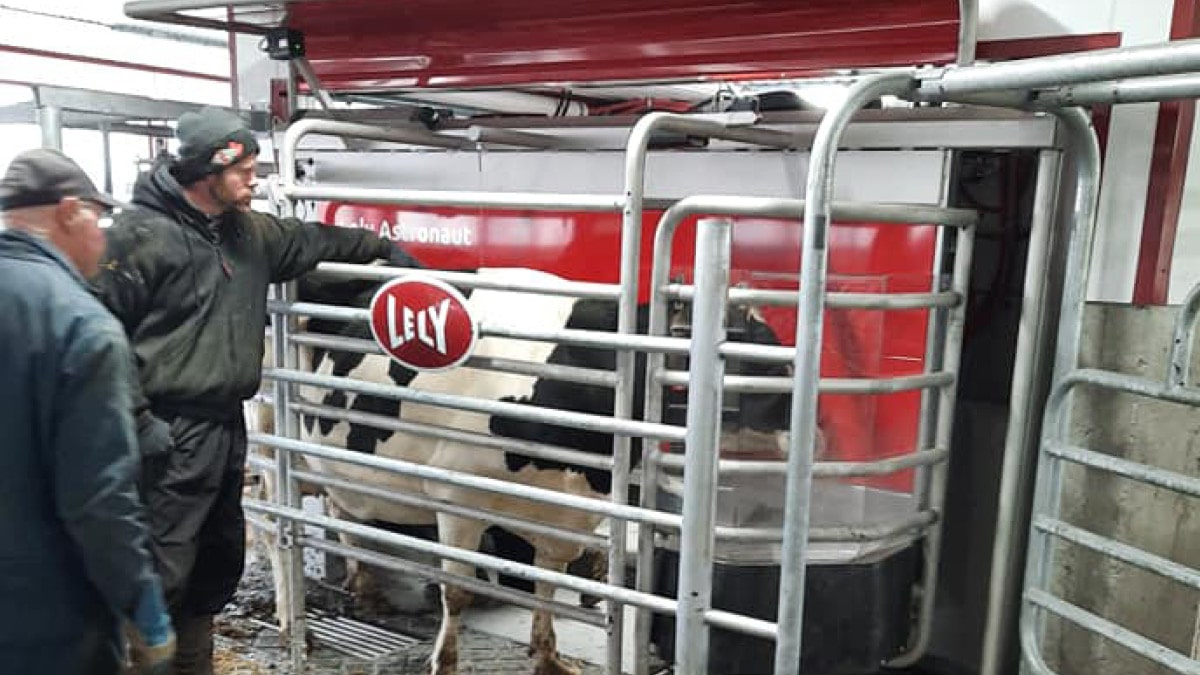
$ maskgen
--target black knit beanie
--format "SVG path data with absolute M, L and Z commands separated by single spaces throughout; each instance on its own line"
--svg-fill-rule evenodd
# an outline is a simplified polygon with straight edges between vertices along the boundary
M 241 117 L 229 111 L 213 107 L 206 107 L 197 112 L 189 112 L 182 115 L 177 124 L 176 135 L 180 143 L 178 159 L 172 168 L 172 173 L 181 185 L 187 186 L 209 175 L 217 173 L 249 156 L 259 153 L 259 146 L 254 136 Z

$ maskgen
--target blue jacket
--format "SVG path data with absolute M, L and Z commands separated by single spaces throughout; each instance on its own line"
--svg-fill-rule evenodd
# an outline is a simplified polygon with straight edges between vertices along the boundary
M 75 269 L 53 247 L 23 232 L 0 231 L 0 655 L 31 642 L 77 644 L 82 635 L 105 631 L 115 635 L 118 617 L 132 617 L 138 604 L 158 590 L 136 488 L 139 461 L 131 414 L 132 357 L 121 326 L 94 298 Z

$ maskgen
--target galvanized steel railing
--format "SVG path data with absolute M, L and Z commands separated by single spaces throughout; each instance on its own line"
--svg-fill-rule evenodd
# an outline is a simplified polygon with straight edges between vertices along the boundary
M 801 218 L 805 204 L 795 200 L 700 197 L 682 201 L 665 214 L 656 242 L 651 329 L 648 336 L 635 335 L 629 312 L 635 308 L 638 231 L 641 231 L 645 155 L 651 131 L 669 129 L 745 141 L 755 139 L 778 147 L 777 134 L 767 135 L 768 130 L 731 129 L 708 118 L 703 121 L 670 114 L 647 115 L 630 134 L 625 197 L 372 190 L 337 186 L 294 186 L 294 176 L 286 167 L 294 166 L 294 152 L 304 133 L 351 133 L 381 140 L 395 140 L 386 130 L 374 135 L 361 125 L 309 120 L 290 129 L 281 152 L 284 194 L 289 199 L 327 198 L 365 200 L 377 203 L 511 206 L 552 210 L 562 208 L 623 211 L 622 283 L 618 285 L 564 283 L 556 286 L 509 287 L 507 290 L 617 299 L 624 312 L 617 334 L 584 331 L 530 331 L 519 326 L 482 326 L 483 335 L 544 340 L 618 349 L 619 360 L 616 374 L 548 365 L 481 361 L 472 366 L 599 383 L 617 387 L 617 409 L 611 419 L 439 395 L 299 372 L 291 368 L 270 369 L 264 374 L 279 386 L 287 384 L 324 387 L 613 432 L 617 441 L 614 458 L 579 457 L 573 450 L 537 445 L 527 454 L 611 466 L 616 483 L 609 509 L 593 500 L 563 499 L 559 494 L 538 495 L 537 497 L 612 517 L 609 561 L 613 563 L 610 592 L 623 585 L 624 522 L 642 522 L 644 534 L 658 529 L 692 531 L 681 538 L 681 550 L 689 558 L 684 570 L 712 569 L 711 546 L 706 550 L 698 534 L 740 541 L 789 541 L 781 530 L 740 531 L 734 528 L 695 525 L 694 514 L 672 515 L 626 506 L 622 493 L 629 483 L 628 437 L 635 436 L 681 441 L 685 429 L 656 423 L 663 384 L 691 381 L 690 392 L 703 388 L 694 369 L 702 374 L 720 371 L 693 354 L 690 376 L 661 368 L 661 355 L 688 353 L 697 343 L 666 336 L 664 303 L 672 299 L 693 299 L 697 305 L 725 306 L 725 300 L 779 305 L 797 303 L 801 292 L 733 290 L 715 302 L 699 281 L 712 275 L 702 260 L 722 246 L 709 246 L 704 256 L 697 256 L 697 286 L 665 283 L 671 237 L 675 227 L 686 214 L 758 215 L 783 218 Z M 921 205 L 829 204 L 823 222 L 827 228 L 830 215 L 847 219 L 911 224 L 946 223 L 959 232 L 959 260 L 951 290 L 933 289 L 930 293 L 817 295 L 818 302 L 838 306 L 881 310 L 931 309 L 961 314 L 968 270 L 975 214 L 960 210 Z M 901 535 L 924 534 L 928 541 L 939 526 L 940 496 L 922 500 L 931 509 L 893 522 L 868 526 L 842 525 L 801 530 L 804 541 L 890 540 Z M 478 438 L 466 432 L 330 409 L 295 399 L 278 408 L 291 414 L 312 414 L 437 437 L 460 438 L 508 451 L 527 448 L 504 443 L 503 439 Z M 685 611 L 693 620 L 679 622 L 681 644 L 695 645 L 710 624 L 763 637 L 775 637 L 781 633 L 774 623 L 709 608 L 705 602 L 690 602 Z M 819 390 L 844 393 L 879 393 L 929 388 L 951 394 L 956 378 L 952 367 L 940 373 L 874 380 L 813 380 L 813 395 Z M 885 475 L 914 467 L 937 467 L 948 457 L 945 442 L 943 446 L 919 449 L 912 455 L 877 462 L 822 462 L 812 468 L 821 476 Z M 642 595 L 596 592 L 611 600 L 608 625 L 620 627 L 622 602 L 651 611 L 675 611 L 675 604 L 647 598 L 652 579 L 645 559 L 653 545 L 641 549 L 638 588 Z M 506 492 L 510 488 L 470 476 L 372 457 L 372 467 L 454 484 Z M 717 358 L 735 357 L 783 364 L 801 358 L 795 349 L 716 341 L 711 343 Z M 631 366 L 634 349 L 650 354 L 651 363 L 658 364 L 647 379 L 648 414 L 642 423 L 631 420 Z M 253 440 L 285 451 L 279 453 L 282 463 L 292 451 L 338 461 L 364 464 L 362 455 L 260 434 Z M 783 381 L 781 378 L 725 376 L 711 386 L 720 392 L 722 383 L 731 391 L 793 392 L 795 401 L 805 395 L 795 388 L 801 380 Z M 275 301 L 269 307 L 276 317 L 301 315 L 356 321 L 367 318 L 364 310 Z M 277 334 L 293 347 L 299 344 L 377 353 L 378 349 L 368 341 L 289 333 L 285 329 Z M 683 462 L 714 461 L 718 471 L 781 473 L 786 467 L 781 463 L 695 459 L 701 453 L 689 452 Z M 321 270 L 336 275 L 384 279 L 400 272 L 378 268 L 325 264 Z M 664 466 L 680 468 L 675 458 L 650 451 L 641 484 L 652 493 L 659 458 Z M 432 273 L 454 284 L 486 288 L 487 282 L 471 274 Z M 571 578 L 531 568 L 521 573 L 525 578 L 541 578 L 573 589 Z M 610 631 L 609 672 L 620 666 L 620 631 Z M 297 471 L 293 476 L 331 485 L 338 479 Z M 645 656 L 648 641 L 648 623 L 639 626 L 639 656 Z M 437 507 L 433 502 L 409 496 L 403 498 L 409 505 Z M 292 507 L 274 512 L 306 522 Z M 451 505 L 466 513 L 492 519 L 496 515 Z M 946 340 L 945 347 L 957 353 L 959 340 Z M 685 478 L 703 473 L 703 469 L 685 469 Z M 704 443 L 694 432 L 688 447 Z M 536 598 L 526 598 L 525 605 L 541 606 Z M 432 549 L 421 542 L 409 542 L 422 550 Z M 529 488 L 519 488 L 522 496 L 530 494 Z M 336 487 L 354 489 L 343 482 Z

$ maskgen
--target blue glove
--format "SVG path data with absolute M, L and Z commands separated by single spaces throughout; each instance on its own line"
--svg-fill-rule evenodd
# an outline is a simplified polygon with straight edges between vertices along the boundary
M 151 675 L 165 675 L 170 672 L 170 667 L 175 651 L 175 636 L 167 610 L 160 583 L 156 577 L 153 582 L 145 587 L 131 618 L 130 644 L 135 663 L 141 668 L 141 672 Z

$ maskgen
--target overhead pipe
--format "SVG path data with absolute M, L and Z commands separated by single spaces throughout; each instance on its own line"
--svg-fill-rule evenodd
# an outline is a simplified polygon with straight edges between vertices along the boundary
M 565 145 L 561 139 L 548 135 L 522 131 L 492 127 L 476 124 L 467 127 L 466 137 L 473 142 L 486 145 L 495 144 L 540 149 L 557 149 Z
M 1200 38 L 1134 47 L 1126 47 L 1017 60 L 1000 63 L 936 71 L 929 74 L 918 73 L 916 77 L 921 81 L 916 94 L 921 99 L 957 101 L 972 94 L 1009 90 L 1029 90 L 1121 79 L 1183 74 L 1200 71 Z
M 579 102 L 555 97 L 516 91 L 423 91 L 419 95 L 420 101 L 427 104 L 436 104 L 512 114 L 535 115 L 542 115 L 554 117 L 579 117 L 588 115 L 588 106 Z
M 1183 75 L 1162 76 L 1070 85 L 1034 93 L 1028 105 L 1035 108 L 1152 102 L 1176 99 L 1200 98 L 1200 75 L 1190 73 Z
M 292 60 L 296 71 L 304 80 L 322 108 L 326 111 L 331 113 L 335 112 L 332 98 L 328 92 L 321 83 L 319 77 L 306 57 L 299 57 Z
M 1013 90 L 957 95 L 950 99 L 922 94 L 920 98 L 932 101 L 949 100 L 967 104 L 1046 111 L 1064 107 L 1142 103 L 1172 100 L 1200 98 L 1200 75 L 1190 74 L 1154 76 L 1081 83 L 1027 91 L 1023 90 Z

